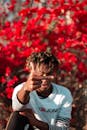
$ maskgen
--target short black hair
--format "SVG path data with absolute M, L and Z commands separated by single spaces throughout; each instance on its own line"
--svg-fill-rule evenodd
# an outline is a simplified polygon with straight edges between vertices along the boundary
M 50 52 L 36 52 L 32 53 L 28 58 L 27 57 L 26 64 L 29 69 L 30 63 L 31 62 L 35 64 L 40 64 L 38 65 L 43 64 L 47 65 L 51 68 L 50 69 L 56 68 L 54 69 L 58 68 L 59 63 L 57 58 Z

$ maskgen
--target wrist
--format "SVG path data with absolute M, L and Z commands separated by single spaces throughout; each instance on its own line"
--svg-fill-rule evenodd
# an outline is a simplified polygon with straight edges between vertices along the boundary
M 47 123 L 37 120 L 36 123 L 36 127 L 37 127 L 41 130 L 49 130 L 49 125 Z
M 30 99 L 29 95 L 29 91 L 26 89 L 25 84 L 19 92 L 18 90 L 17 97 L 17 98 L 20 103 L 25 105 L 26 104 L 29 102 L 29 97 Z
M 28 84 L 26 82 L 23 86 L 23 89 L 24 93 L 29 94 L 30 92 L 28 88 Z
M 26 86 L 24 86 L 23 89 L 24 93 L 29 94 L 31 92 L 29 91 L 28 91 Z

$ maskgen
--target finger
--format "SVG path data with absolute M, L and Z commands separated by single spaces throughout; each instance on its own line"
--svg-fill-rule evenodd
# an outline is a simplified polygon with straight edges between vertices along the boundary
M 44 79 L 53 80 L 54 78 L 54 76 L 50 75 L 52 76 L 42 76 L 41 79 L 43 80 Z
M 30 84 L 35 85 L 39 85 L 43 82 L 39 79 L 38 80 L 36 79 L 30 82 L 32 83 Z
M 28 108 L 25 108 L 19 112 L 31 112 L 29 113 L 33 112 L 32 109 Z
M 39 76 L 33 77 L 33 79 L 40 80 L 45 80 L 43 79 L 49 80 L 53 80 L 54 78 L 54 76 L 50 75 L 52 76 Z
M 30 62 L 30 65 L 33 73 L 35 71 L 36 65 L 34 63 Z
M 41 87 L 42 86 L 37 84 L 36 86 L 36 84 L 34 85 L 31 84 L 31 86 L 30 84 L 28 90 L 31 92 Z

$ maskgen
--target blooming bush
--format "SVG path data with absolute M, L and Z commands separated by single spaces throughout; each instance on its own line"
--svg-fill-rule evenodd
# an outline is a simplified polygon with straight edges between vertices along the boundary
M 78 0 L 68 0 L 67 2 L 64 0 L 56 0 L 46 1 L 45 6 L 40 6 L 40 7 L 33 5 L 35 6 L 30 7 L 30 0 L 25 0 L 25 1 L 21 3 L 21 7 L 19 11 L 17 13 L 15 18 L 11 21 L 5 19 L 8 16 L 7 12 L 3 11 L 0 15 L 1 18 L 4 14 L 4 17 L 5 15 L 4 21 L 0 21 L 0 85 L 0 96 L 2 100 L 6 103 L 11 102 L 11 98 L 14 87 L 21 82 L 25 81 L 29 72 L 25 66 L 26 58 L 33 52 L 46 51 L 44 50 L 51 51 L 58 59 L 60 64 L 58 72 L 58 83 L 64 85 L 70 89 L 75 99 L 73 106 L 75 110 L 78 106 L 77 103 L 80 98 L 77 99 L 75 98 L 78 91 L 83 90 L 83 95 L 81 93 L 79 94 L 83 96 L 85 95 L 85 85 L 87 88 L 87 0 L 80 1 Z M 17 0 L 11 0 L 11 1 L 8 5 L 8 9 L 10 12 L 14 12 L 17 4 Z M 73 122 L 75 127 L 79 127 L 77 126 L 75 124 L 76 122 L 73 117 L 72 121 Z M 35 0 L 36 3 L 39 4 L 39 0 Z M 8 107 L 11 104 L 9 103 Z M 74 117 L 75 113 L 73 116 Z

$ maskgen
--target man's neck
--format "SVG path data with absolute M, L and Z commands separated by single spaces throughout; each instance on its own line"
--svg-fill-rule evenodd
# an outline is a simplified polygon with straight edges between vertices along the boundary
M 40 96 L 44 98 L 48 97 L 52 92 L 53 89 L 52 85 L 48 90 L 49 91 L 42 91 L 44 92 L 36 91 L 38 95 L 39 96 Z

